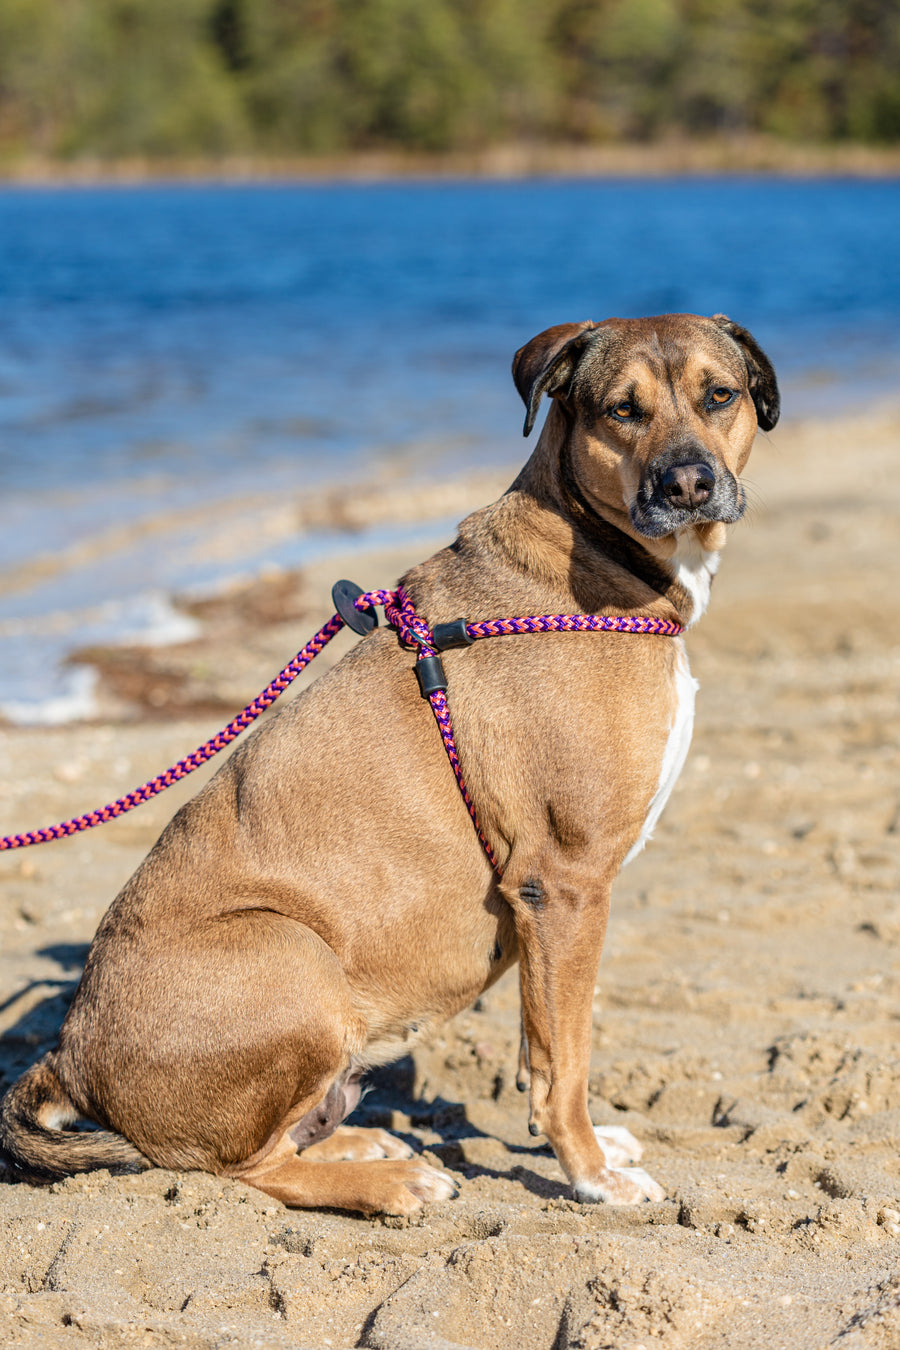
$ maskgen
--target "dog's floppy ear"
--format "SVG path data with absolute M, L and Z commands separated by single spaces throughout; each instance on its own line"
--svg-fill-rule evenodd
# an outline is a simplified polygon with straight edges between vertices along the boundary
M 780 412 L 780 396 L 774 368 L 769 360 L 749 331 L 730 320 L 725 314 L 714 315 L 714 320 L 741 347 L 749 377 L 749 390 L 756 409 L 758 425 L 764 430 L 770 430 L 776 425 Z
M 587 338 L 599 325 L 589 321 L 552 326 L 532 339 L 516 352 L 512 365 L 513 379 L 527 409 L 523 433 L 527 437 L 533 428 L 541 398 L 545 393 L 552 395 L 569 384 Z

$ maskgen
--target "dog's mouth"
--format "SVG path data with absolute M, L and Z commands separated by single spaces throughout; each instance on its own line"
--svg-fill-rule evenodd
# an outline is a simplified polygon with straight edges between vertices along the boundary
M 646 472 L 630 508 L 630 518 L 635 529 L 648 538 L 659 538 L 689 526 L 716 522 L 733 523 L 743 516 L 746 504 L 743 488 L 733 474 L 703 451 L 674 449 L 657 458 Z

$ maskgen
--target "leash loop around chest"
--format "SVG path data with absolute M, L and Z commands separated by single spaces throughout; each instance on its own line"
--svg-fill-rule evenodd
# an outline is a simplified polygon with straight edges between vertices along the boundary
M 498 876 L 502 876 L 503 869 L 479 822 L 476 810 L 465 783 L 456 746 L 446 694 L 447 679 L 439 653 L 452 648 L 468 646 L 486 637 L 545 632 L 615 632 L 679 637 L 684 627 L 676 622 L 645 616 L 571 615 L 544 615 L 509 618 L 470 624 L 462 618 L 431 628 L 417 613 L 411 599 L 402 586 L 394 592 L 360 593 L 354 604 L 363 611 L 374 605 L 383 605 L 387 622 L 396 629 L 403 644 L 418 649 L 415 670 L 422 695 L 431 705 L 458 787 L 485 853 Z

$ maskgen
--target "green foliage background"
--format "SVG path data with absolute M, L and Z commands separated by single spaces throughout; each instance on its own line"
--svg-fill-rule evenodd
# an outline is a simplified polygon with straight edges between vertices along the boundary
M 0 153 L 62 157 L 336 153 L 386 147 L 428 151 L 473 150 L 514 141 L 601 143 L 679 136 L 761 134 L 798 142 L 858 141 L 884 144 L 900 141 L 900 6 L 896 0 L 0 0 Z

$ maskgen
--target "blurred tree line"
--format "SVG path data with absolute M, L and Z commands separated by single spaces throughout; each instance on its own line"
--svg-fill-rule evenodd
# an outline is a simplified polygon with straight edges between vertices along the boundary
M 0 0 L 0 152 L 91 156 L 331 153 L 385 147 L 436 151 L 524 141 L 604 142 L 750 133 L 804 141 L 900 141 L 900 7 L 895 0 Z

